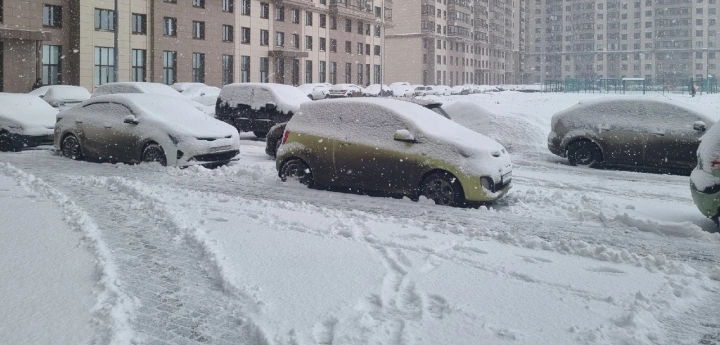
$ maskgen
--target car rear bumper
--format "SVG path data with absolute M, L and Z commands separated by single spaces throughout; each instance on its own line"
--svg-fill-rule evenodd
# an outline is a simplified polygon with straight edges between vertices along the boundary
M 562 149 L 561 144 L 561 138 L 558 137 L 556 133 L 551 131 L 548 137 L 548 148 L 550 152 L 558 156 L 565 157 L 566 153 L 564 149 Z
M 19 149 L 26 147 L 36 147 L 42 145 L 54 145 L 54 135 L 52 134 L 36 136 L 34 135 L 24 135 L 15 133 L 11 133 L 10 138 L 14 148 Z

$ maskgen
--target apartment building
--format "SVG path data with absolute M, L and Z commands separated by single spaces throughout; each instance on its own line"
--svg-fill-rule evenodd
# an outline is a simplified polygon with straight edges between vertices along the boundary
M 115 81 L 149 81 L 170 84 L 177 82 L 201 82 L 217 86 L 235 82 L 274 82 L 297 85 L 310 82 L 355 83 L 364 85 L 381 82 L 383 78 L 384 42 L 385 29 L 392 21 L 392 2 L 380 0 L 276 0 L 121 0 L 116 10 L 114 0 L 0 0 L 0 90 L 8 92 L 27 92 L 38 76 L 47 84 L 67 84 L 80 85 L 92 90 L 98 85 Z
M 393 5 L 395 12 L 395 18 L 385 37 L 386 43 L 387 82 L 407 81 L 413 84 L 432 84 L 459 85 L 468 83 L 483 84 L 499 84 L 513 82 L 518 79 L 522 49 L 520 26 L 525 24 L 520 12 L 524 0 L 396 0 Z
M 593 1 L 570 3 L 559 0 L 528 0 L 528 37 L 526 66 L 533 82 L 541 82 L 569 77 L 580 78 L 650 78 L 665 79 L 700 78 L 718 74 L 718 47 L 717 0 L 677 0 Z

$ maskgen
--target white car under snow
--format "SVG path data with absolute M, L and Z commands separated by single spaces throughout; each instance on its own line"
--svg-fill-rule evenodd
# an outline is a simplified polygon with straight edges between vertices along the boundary
M 87 89 L 81 86 L 65 85 L 50 85 L 41 87 L 30 92 L 28 94 L 40 97 L 41 98 L 53 107 L 57 108 L 61 111 L 80 103 L 90 98 L 91 95 Z
M 34 95 L 9 93 L 0 93 L 0 151 L 17 151 L 24 147 L 32 147 L 44 144 L 50 144 L 53 140 L 53 131 L 55 124 L 55 117 L 58 111 L 40 98 Z
M 134 163 L 155 161 L 163 165 L 182 166 L 198 165 L 215 166 L 223 165 L 238 158 L 240 149 L 239 134 L 234 127 L 210 117 L 182 103 L 177 102 L 177 98 L 160 97 L 150 94 L 120 94 L 94 97 L 78 106 L 58 114 L 55 130 L 55 146 L 67 157 L 78 159 L 85 157 L 104 160 Z
M 142 82 L 117 82 L 100 85 L 92 95 L 92 97 L 114 94 L 119 94 L 140 93 L 162 95 L 184 100 L 183 101 L 187 104 L 199 110 L 204 112 L 205 107 L 200 103 L 182 96 L 179 92 L 167 85 L 158 83 Z

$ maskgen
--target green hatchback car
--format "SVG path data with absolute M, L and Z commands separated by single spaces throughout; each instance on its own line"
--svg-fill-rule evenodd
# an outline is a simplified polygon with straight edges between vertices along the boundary
M 691 173 L 690 182 L 691 191 L 693 199 L 697 207 L 706 217 L 711 218 L 717 225 L 720 214 L 720 126 L 712 126 L 701 139 L 697 152 L 697 159 L 698 163 L 696 169 Z
M 510 156 L 502 146 L 493 140 L 438 115 L 434 112 L 416 104 L 390 99 L 338 99 L 303 104 L 299 112 L 288 122 L 276 157 L 276 166 L 281 179 L 294 178 L 309 186 L 338 187 L 354 190 L 375 191 L 398 196 L 407 196 L 415 200 L 423 195 L 441 205 L 460 206 L 490 202 L 505 195 L 511 187 L 512 167 Z

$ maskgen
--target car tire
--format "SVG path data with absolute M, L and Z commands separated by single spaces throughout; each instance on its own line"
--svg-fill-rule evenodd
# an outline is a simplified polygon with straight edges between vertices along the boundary
M 5 132 L 1 133 L 0 134 L 0 152 L 14 151 L 13 150 L 13 143 L 9 133 Z
M 421 183 L 419 194 L 434 201 L 436 205 L 451 206 L 460 206 L 464 204 L 464 196 L 461 184 L 457 178 L 448 173 L 438 173 L 429 174 Z
M 279 176 L 284 183 L 288 179 L 295 179 L 299 182 L 309 187 L 314 187 L 314 180 L 313 176 L 312 171 L 308 165 L 302 160 L 298 158 L 290 158 L 283 163 L 280 169 Z
M 267 132 L 261 131 L 253 131 L 253 133 L 256 137 L 261 138 L 265 138 L 267 134 Z
M 62 139 L 60 148 L 61 148 L 62 155 L 66 157 L 74 160 L 78 160 L 82 159 L 82 147 L 78 139 L 75 135 L 70 134 Z
M 163 149 L 157 144 L 149 144 L 143 149 L 141 157 L 142 162 L 158 162 L 163 166 L 167 166 L 167 159 Z
M 574 166 L 578 165 L 583 166 L 595 166 L 602 162 L 602 152 L 599 146 L 592 142 L 585 140 L 576 141 L 568 145 L 567 150 L 567 155 L 569 163 Z

